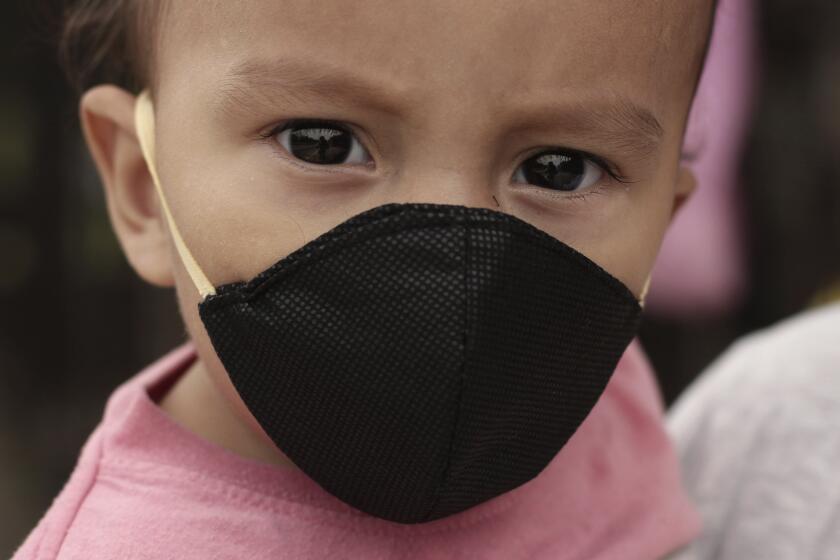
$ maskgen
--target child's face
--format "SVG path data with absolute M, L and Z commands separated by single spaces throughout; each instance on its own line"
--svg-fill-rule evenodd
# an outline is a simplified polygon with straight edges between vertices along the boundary
M 242 2 L 174 3 L 164 16 L 157 71 L 158 152 L 162 183 L 186 241 L 214 284 L 248 279 L 301 245 L 354 214 L 385 202 L 437 202 L 496 208 L 518 216 L 580 250 L 639 293 L 648 275 L 678 196 L 685 194 L 687 184 L 677 168 L 683 130 L 698 67 L 695 62 L 708 28 L 710 0 L 670 2 L 627 0 L 448 1 L 374 0 L 302 2 L 253 0 Z M 327 119 L 348 125 L 354 135 L 348 164 L 331 166 L 302 163 L 284 150 L 282 136 L 263 138 L 284 121 L 297 118 Z M 612 163 L 629 183 L 619 183 L 595 164 L 583 164 L 583 188 L 575 192 L 552 190 L 544 184 L 528 185 L 517 171 L 526 159 L 554 147 L 585 151 Z
M 514 214 L 576 248 L 640 294 L 676 204 L 690 192 L 692 178 L 679 167 L 681 141 L 710 18 L 711 0 L 528 0 L 353 0 L 286 1 L 245 0 L 237 2 L 170 3 L 162 18 L 156 64 L 157 153 L 162 186 L 186 242 L 214 285 L 249 279 L 298 247 L 353 215 L 387 202 L 432 202 L 486 207 Z M 346 126 L 353 134 L 346 165 L 304 164 L 287 151 L 289 134 L 270 134 L 289 119 L 326 119 Z M 170 246 L 157 257 L 171 267 L 188 327 L 207 361 L 219 368 L 197 315 L 198 296 Z M 582 184 L 576 191 L 552 190 L 545 182 L 527 183 L 537 167 L 529 157 L 559 152 L 567 157 L 568 185 Z M 596 163 L 568 151 L 583 151 L 611 164 L 627 183 L 618 182 Z M 151 181 L 144 174 L 139 179 L 152 194 Z M 135 267 L 155 259 L 146 254 Z

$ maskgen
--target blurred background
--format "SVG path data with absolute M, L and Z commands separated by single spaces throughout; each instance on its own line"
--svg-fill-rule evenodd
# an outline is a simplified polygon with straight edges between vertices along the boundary
M 709 58 L 691 118 L 684 156 L 699 178 L 699 190 L 678 217 L 657 265 L 641 337 L 658 373 L 667 404 L 735 338 L 807 308 L 840 299 L 840 43 L 840 4 L 832 0 L 728 0 L 722 0 Z M 0 21 L 3 80 L 0 90 L 0 433 L 0 557 L 11 555 L 63 486 L 86 439 L 100 419 L 107 396 L 120 383 L 185 339 L 172 292 L 146 286 L 129 269 L 108 223 L 100 187 L 77 125 L 76 95 L 65 82 L 54 52 L 62 1 L 10 3 Z

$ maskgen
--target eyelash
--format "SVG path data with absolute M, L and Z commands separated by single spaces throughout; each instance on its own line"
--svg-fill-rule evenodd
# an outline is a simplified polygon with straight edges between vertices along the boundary
M 562 151 L 589 160 L 616 182 L 623 184 L 630 184 L 635 183 L 623 175 L 616 165 L 601 157 L 582 150 L 557 146 L 544 146 L 537 150 L 530 151 L 520 164 L 533 157 L 541 154 Z M 326 128 L 329 127 L 348 132 L 355 137 L 355 132 L 343 123 L 335 121 L 320 119 L 291 119 L 269 129 L 259 135 L 260 139 L 266 142 L 272 142 L 275 137 L 288 128 L 301 123 L 311 123 L 316 122 Z M 310 169 L 313 165 L 301 161 L 300 165 Z M 326 166 L 314 166 L 320 169 Z M 368 149 L 363 145 L 364 149 L 369 153 Z M 357 137 L 357 141 L 362 142 Z

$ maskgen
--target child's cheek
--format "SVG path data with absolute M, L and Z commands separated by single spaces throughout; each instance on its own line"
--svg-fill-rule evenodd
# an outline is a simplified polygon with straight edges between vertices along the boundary
M 198 313 L 198 305 L 200 297 L 186 271 L 178 259 L 173 246 L 174 266 L 176 282 L 176 294 L 181 315 L 189 337 L 194 343 L 198 359 L 203 363 L 205 371 L 239 419 L 269 446 L 274 445 L 244 403 L 234 387 L 224 367 L 219 360 Z

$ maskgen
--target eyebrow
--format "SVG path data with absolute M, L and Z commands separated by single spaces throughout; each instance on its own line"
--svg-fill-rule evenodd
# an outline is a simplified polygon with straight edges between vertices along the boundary
M 523 105 L 513 110 L 511 120 L 516 123 L 512 128 L 519 130 L 532 128 L 537 129 L 560 130 L 566 135 L 585 137 L 587 141 L 600 147 L 640 156 L 646 156 L 655 151 L 665 136 L 665 131 L 660 121 L 651 110 L 632 100 L 615 94 L 604 96 L 599 92 L 586 99 L 577 99 L 573 101 L 529 106 Z
M 400 105 L 405 104 L 407 92 L 387 95 L 388 85 L 393 91 L 393 84 L 381 83 L 353 72 L 320 63 L 320 66 L 291 59 L 280 59 L 269 61 L 257 59 L 244 61 L 233 67 L 222 81 L 218 103 L 219 110 L 228 113 L 234 113 L 250 103 L 259 102 L 275 103 L 279 100 L 290 100 L 300 103 L 317 99 L 338 106 L 365 106 L 377 108 L 386 113 L 398 114 Z M 398 98 L 402 98 L 402 103 L 398 102 Z
M 338 107 L 364 107 L 397 116 L 419 100 L 418 92 L 405 88 L 396 88 L 392 81 L 381 81 L 320 62 L 316 64 L 287 58 L 273 60 L 259 59 L 243 61 L 232 68 L 222 81 L 216 103 L 218 111 L 231 115 L 239 115 L 259 107 L 278 107 L 277 103 L 290 104 L 316 101 Z M 562 132 L 568 136 L 576 135 L 585 136 L 589 143 L 615 150 L 642 156 L 651 154 L 664 138 L 664 129 L 660 121 L 651 110 L 628 98 L 615 94 L 594 93 L 589 99 L 562 100 L 559 89 L 556 102 L 531 103 L 528 95 L 517 92 L 506 92 L 499 101 L 513 130 L 542 129 Z

